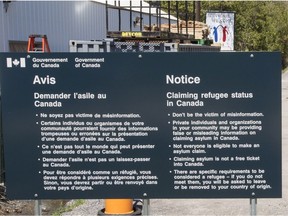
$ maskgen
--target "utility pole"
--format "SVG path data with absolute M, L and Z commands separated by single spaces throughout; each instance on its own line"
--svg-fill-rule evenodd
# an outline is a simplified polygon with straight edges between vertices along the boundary
M 200 16 L 201 10 L 201 1 L 195 1 L 195 21 L 201 21 L 201 14 Z

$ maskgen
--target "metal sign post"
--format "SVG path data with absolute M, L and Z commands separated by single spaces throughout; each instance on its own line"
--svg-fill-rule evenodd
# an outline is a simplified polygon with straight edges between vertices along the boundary
M 148 216 L 150 213 L 150 199 L 143 199 L 143 207 L 142 212 L 143 216 Z
M 256 216 L 257 214 L 257 199 L 255 198 L 251 198 L 250 201 L 250 208 L 251 216 Z
M 42 214 L 42 204 L 41 200 L 35 200 L 34 211 L 34 215 L 37 216 L 41 216 Z

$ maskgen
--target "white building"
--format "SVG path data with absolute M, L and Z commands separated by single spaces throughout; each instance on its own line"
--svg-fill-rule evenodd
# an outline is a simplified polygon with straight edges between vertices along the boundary
M 106 16 L 106 0 L 95 1 L 89 0 L 83 0 L 81 1 L 0 1 L 0 52 L 26 52 L 28 37 L 32 34 L 43 34 L 47 35 L 51 52 L 69 52 L 69 40 L 101 40 L 107 37 Z M 134 19 L 142 14 L 143 19 L 142 24 L 149 24 L 149 17 L 147 13 L 149 12 L 149 4 L 141 0 L 136 0 L 130 1 L 124 0 L 118 1 L 110 0 L 107 2 L 111 5 L 118 4 L 125 7 L 121 9 L 121 31 L 131 31 L 130 18 Z M 108 9 L 109 19 L 109 31 L 117 31 L 119 26 L 119 9 Z M 139 25 L 136 26 L 132 25 L 132 31 L 139 31 Z M 160 13 L 163 18 L 160 22 L 169 22 L 164 20 L 165 14 L 162 10 Z M 140 6 L 140 1 L 143 7 L 141 11 L 134 6 Z M 151 14 L 156 14 L 156 9 L 152 7 Z M 156 23 L 156 17 L 152 17 L 151 23 Z M 133 11 L 130 13 L 130 2 L 131 2 Z

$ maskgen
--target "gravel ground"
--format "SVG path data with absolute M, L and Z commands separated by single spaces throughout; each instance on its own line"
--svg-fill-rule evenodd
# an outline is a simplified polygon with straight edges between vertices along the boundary
M 246 199 L 152 199 L 150 206 L 150 215 L 222 215 L 250 215 L 250 200 Z M 282 177 L 282 187 L 283 195 L 282 199 L 257 199 L 257 215 L 281 215 L 285 216 L 288 215 L 288 111 L 288 71 L 282 76 Z M 63 216 L 74 215 L 82 216 L 93 215 L 97 215 L 97 212 L 104 207 L 103 200 L 86 200 L 84 204 L 76 208 L 72 211 L 63 214 Z
M 102 200 L 97 199 L 93 200 L 85 200 L 85 202 L 84 204 L 77 207 L 72 211 L 70 212 L 63 213 L 62 216 L 76 215 L 80 216 L 81 215 L 85 216 L 92 215 L 97 215 L 97 212 L 103 208 L 104 206 L 104 201 Z M 69 202 L 68 205 L 72 203 L 70 202 Z

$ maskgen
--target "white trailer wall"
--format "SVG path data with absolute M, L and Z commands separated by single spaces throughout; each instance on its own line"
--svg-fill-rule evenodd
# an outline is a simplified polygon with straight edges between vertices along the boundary
M 9 5 L 7 12 L 3 9 L 3 4 L 1 0 L 0 10 L 1 20 L 1 34 L 0 32 L 1 45 L 0 49 L 5 52 L 9 52 L 9 41 L 28 41 L 29 34 L 46 34 L 52 52 L 61 52 L 69 50 L 69 39 L 75 39 L 84 40 L 101 39 L 106 37 L 105 20 L 105 5 L 104 5 L 89 1 L 38 1 L 12 1 Z
M 5 11 L 3 1 L 0 1 L 0 52 L 10 52 L 9 43 L 23 42 L 27 42 L 30 34 L 47 34 L 49 44 L 52 52 L 69 52 L 69 40 L 101 40 L 106 38 L 106 5 L 95 1 L 86 1 L 11 1 L 8 5 L 7 12 Z M 109 10 L 109 30 L 114 31 L 118 31 L 118 10 Z M 122 10 L 121 15 L 122 31 L 130 31 L 130 10 Z M 149 20 L 148 15 L 144 15 L 143 24 L 148 24 Z M 132 12 L 132 18 L 140 16 L 139 12 Z M 131 30 L 140 31 L 139 26 L 137 26 Z M 162 18 L 162 23 L 169 23 Z M 155 16 L 151 22 L 156 23 Z

